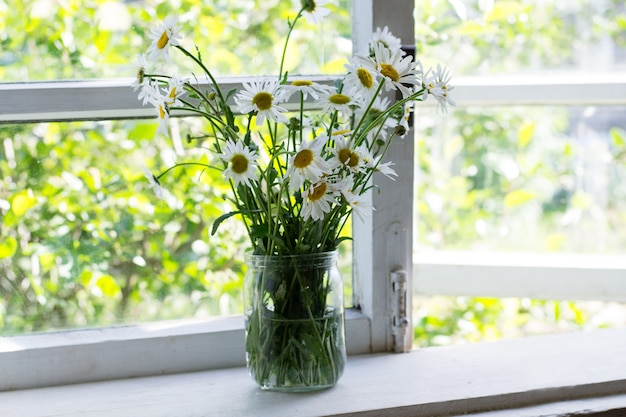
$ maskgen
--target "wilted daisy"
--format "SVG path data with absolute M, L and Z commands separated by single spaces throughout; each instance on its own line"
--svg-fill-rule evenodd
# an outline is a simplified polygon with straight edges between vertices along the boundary
M 310 218 L 314 220 L 322 220 L 325 214 L 329 212 L 336 201 L 336 191 L 327 181 L 323 180 L 311 185 L 304 194 L 302 207 L 300 213 L 301 216 L 306 220 Z
M 378 44 L 382 44 L 386 48 L 392 51 L 396 51 L 400 50 L 402 55 L 404 55 L 404 53 L 401 49 L 402 44 L 400 39 L 392 34 L 386 25 L 382 30 L 378 27 L 372 36 L 372 42 L 374 45 Z
M 137 73 L 135 78 L 131 84 L 133 91 L 137 91 L 141 87 L 145 85 L 144 81 L 147 81 L 144 77 L 147 70 L 148 65 L 147 61 L 146 54 L 137 54 L 135 63 L 137 67 Z
M 352 57 L 348 59 L 348 64 L 344 65 L 347 70 L 347 73 L 344 79 L 344 87 L 346 88 L 356 96 L 360 96 L 363 101 L 368 101 L 372 98 L 376 91 L 378 86 L 377 80 L 378 74 L 376 71 L 375 64 L 367 57 Z
M 298 152 L 289 159 L 286 175 L 289 182 L 289 191 L 299 190 L 307 180 L 314 183 L 321 179 L 323 175 L 330 172 L 330 167 L 326 160 L 322 157 L 321 152 L 324 146 L 328 140 L 328 136 L 319 136 L 311 141 L 303 141 L 300 146 Z
M 243 183 L 250 187 L 254 186 L 252 182 L 256 179 L 257 160 L 258 156 L 254 151 L 243 145 L 242 141 L 233 142 L 228 141 L 223 152 L 218 156 L 229 165 L 223 172 L 224 177 L 233 180 L 236 186 L 238 186 Z
M 277 105 L 283 101 L 284 97 L 279 92 L 279 85 L 278 81 L 272 80 L 267 80 L 249 83 L 243 82 L 244 91 L 242 91 L 235 97 L 235 101 L 238 107 L 238 110 L 245 114 L 255 111 L 257 112 L 256 123 L 259 126 L 263 124 L 265 118 L 278 122 L 284 123 L 288 123 L 288 119 L 284 114 L 287 110 Z
M 416 63 L 412 61 L 412 56 L 402 57 L 400 51 L 393 52 L 380 43 L 374 45 L 375 60 L 379 73 L 385 78 L 385 87 L 386 91 L 397 89 L 402 93 L 403 97 L 408 97 L 411 93 L 411 89 L 405 86 L 405 84 L 414 85 L 420 84 L 418 78 L 418 74 L 416 70 Z
M 306 19 L 308 21 L 313 24 L 320 24 L 324 17 L 330 15 L 330 10 L 324 6 L 330 3 L 330 0 L 295 0 L 294 3 L 296 10 L 302 9 L 302 14 Z
M 152 39 L 152 43 L 147 52 L 149 59 L 153 62 L 163 56 L 169 63 L 170 59 L 169 52 L 169 47 L 178 45 L 181 38 L 180 33 L 179 35 L 180 28 L 178 24 L 178 18 L 175 16 L 169 16 L 155 28 L 151 31 L 150 36 Z
M 350 106 L 358 105 L 358 102 L 349 94 L 344 93 L 322 92 L 320 96 L 318 103 L 322 105 L 321 113 L 330 113 L 336 111 L 341 112 L 345 114 L 350 114 L 352 111 Z

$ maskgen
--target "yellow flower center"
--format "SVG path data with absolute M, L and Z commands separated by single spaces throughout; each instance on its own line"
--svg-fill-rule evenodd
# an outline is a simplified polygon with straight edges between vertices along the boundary
M 297 153 L 294 159 L 294 167 L 301 169 L 305 168 L 312 163 L 314 159 L 314 155 L 312 151 L 308 149 L 303 149 Z
M 357 75 L 362 85 L 367 88 L 372 88 L 373 84 L 373 78 L 370 72 L 364 68 L 359 68 L 357 71 Z
M 329 97 L 329 101 L 334 104 L 343 105 L 347 104 L 351 101 L 349 97 L 345 95 L 341 94 L 334 94 Z
M 248 159 L 243 155 L 239 154 L 235 154 L 231 159 L 232 169 L 235 173 L 240 174 L 244 173 L 247 171 L 248 167 Z
M 176 93 L 177 89 L 178 88 L 174 87 L 170 90 L 169 98 L 175 99 L 174 98 L 176 97 Z
M 316 201 L 322 198 L 326 193 L 327 189 L 327 184 L 324 182 L 322 182 L 315 186 L 314 186 L 313 190 L 309 192 L 308 196 L 310 201 Z
M 296 80 L 292 81 L 292 83 L 293 86 L 310 86 L 312 85 L 312 81 L 308 80 Z
M 267 92 L 259 92 L 253 97 L 252 102 L 261 111 L 270 109 L 272 105 L 273 99 L 273 95 Z
M 357 154 L 351 150 L 347 148 L 343 148 L 345 149 L 341 149 L 338 153 L 338 157 L 341 163 L 350 167 L 356 167 L 359 161 L 359 158 Z
M 164 49 L 167 45 L 169 41 L 169 38 L 166 31 L 164 31 L 157 42 L 157 47 L 160 49 Z
M 392 81 L 397 82 L 399 81 L 399 75 L 397 71 L 392 65 L 386 64 L 381 64 L 381 73 L 385 76 L 392 80 Z
M 163 105 L 159 105 L 159 115 L 160 119 L 165 119 L 166 114 L 166 110 L 164 106 Z

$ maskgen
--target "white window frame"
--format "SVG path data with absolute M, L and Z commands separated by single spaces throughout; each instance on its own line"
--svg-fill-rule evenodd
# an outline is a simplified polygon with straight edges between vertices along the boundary
M 244 365 L 244 321 L 240 317 L 200 321 L 185 320 L 125 327 L 69 331 L 39 335 L 28 335 L 0 338 L 0 391 L 77 383 L 109 379 L 194 371 Z M 400 269 L 411 272 L 412 262 L 411 258 L 412 202 L 410 198 L 404 200 L 404 208 L 396 206 L 394 212 L 378 209 L 366 225 L 355 226 L 354 259 L 354 277 L 357 308 L 346 311 L 347 348 L 349 355 L 393 350 L 393 340 L 389 304 L 389 270 Z M 142 106 L 129 86 L 131 80 L 94 81 L 73 81 L 0 84 L 0 124 L 16 123 L 122 119 L 154 117 L 154 110 Z M 353 2 L 353 36 L 356 51 L 364 52 L 374 26 L 398 27 L 395 33 L 406 39 L 414 39 L 413 4 L 402 0 L 392 0 L 396 7 L 388 7 L 389 1 L 358 0 Z M 390 155 L 399 165 L 395 170 L 406 179 L 402 183 L 403 187 L 381 187 L 381 193 L 372 197 L 376 204 L 384 204 L 412 192 L 413 161 L 408 152 L 400 147 L 391 150 Z M 399 229 L 403 237 L 385 253 L 379 249 L 384 242 L 372 236 L 382 228 L 395 235 Z M 240 87 L 243 78 L 221 78 L 219 82 L 225 90 Z M 410 349 L 411 337 L 404 337 L 402 350 Z M 333 77 L 312 78 L 321 83 L 332 83 Z M 410 333 L 410 322 L 404 325 L 405 334 Z
M 563 300 L 626 301 L 626 253 L 617 255 L 553 254 L 435 251 L 414 253 L 414 293 L 422 295 L 437 295 L 499 297 L 522 297 Z M 465 77 L 455 79 L 454 98 L 458 107 L 481 106 L 626 106 L 626 73 L 576 76 L 504 77 L 493 79 Z M 419 106 L 433 106 L 434 102 L 423 102 Z
M 202 370 L 244 365 L 244 327 L 241 317 L 205 321 L 179 321 L 115 328 L 62 332 L 53 334 L 0 338 L 0 391 L 118 378 Z M 409 277 L 414 277 L 415 291 L 422 293 L 475 295 L 490 295 L 500 273 L 493 273 L 491 279 L 472 281 L 472 286 L 462 285 L 475 273 L 482 275 L 495 266 L 484 263 L 450 262 L 434 256 L 412 258 L 413 168 L 413 142 L 405 140 L 391 149 L 389 154 L 401 179 L 389 187 L 384 178 L 374 178 L 381 191 L 371 194 L 372 201 L 377 209 L 367 223 L 355 226 L 354 257 L 355 300 L 357 308 L 346 312 L 348 351 L 352 354 L 410 349 L 410 337 L 399 339 L 392 325 L 392 273 L 400 271 Z M 76 120 L 99 120 L 152 117 L 152 109 L 141 107 L 125 80 L 21 84 L 0 84 L 0 123 Z M 455 99 L 459 105 L 562 104 L 626 104 L 626 77 L 616 76 L 595 82 L 587 77 L 583 81 L 544 80 L 522 84 L 515 80 L 505 80 L 498 84 L 481 80 L 455 79 Z M 363 52 L 373 28 L 387 25 L 404 40 L 414 38 L 413 3 L 405 0 L 353 0 L 353 36 L 356 52 Z M 542 269 L 543 276 L 536 283 L 538 294 L 546 294 L 546 282 L 554 278 L 554 265 Z M 525 264 L 500 266 L 526 274 L 539 271 Z M 241 79 L 224 79 L 227 90 L 240 84 Z M 593 272 L 583 273 L 582 280 L 592 281 L 599 276 Z M 614 278 L 624 276 L 622 267 L 613 270 Z M 524 296 L 525 283 L 515 288 L 519 296 Z M 614 283 L 609 291 L 624 290 L 623 285 Z M 407 301 L 407 311 L 411 311 L 410 296 Z M 321 77 L 318 81 L 331 82 L 328 78 Z M 556 269 L 563 275 L 568 268 Z M 412 279 L 407 286 L 410 295 Z

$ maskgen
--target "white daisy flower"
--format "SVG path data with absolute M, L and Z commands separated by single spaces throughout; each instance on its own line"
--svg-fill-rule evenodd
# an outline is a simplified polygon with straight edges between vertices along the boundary
M 404 112 L 397 125 L 395 128 L 395 132 L 400 138 L 404 138 L 408 132 L 410 128 L 410 124 L 409 124 L 414 104 L 411 100 L 410 102 L 405 103 L 404 108 Z
M 298 152 L 291 157 L 288 162 L 288 168 L 286 174 L 289 184 L 289 190 L 293 192 L 300 189 L 307 180 L 314 184 L 321 179 L 323 175 L 328 174 L 331 170 L 329 164 L 321 155 L 322 150 L 328 140 L 328 136 L 323 135 L 318 137 L 311 141 L 303 141 Z
M 357 106 L 359 103 L 350 94 L 340 93 L 334 93 L 332 91 L 328 92 L 322 92 L 317 103 L 322 105 L 321 113 L 330 113 L 336 111 L 338 111 L 347 115 L 351 114 L 352 110 L 349 106 Z
M 372 98 L 376 91 L 378 86 L 378 74 L 375 68 L 375 64 L 367 57 L 352 57 L 348 59 L 348 64 L 344 65 L 347 70 L 347 73 L 344 79 L 344 86 L 352 93 L 356 96 L 360 96 L 363 101 L 368 101 Z
M 280 91 L 278 81 L 272 80 L 265 80 L 251 83 L 243 82 L 245 90 L 238 93 L 235 99 L 239 111 L 245 114 L 255 111 L 257 112 L 256 121 L 257 126 L 261 126 L 266 118 L 278 122 L 287 124 L 288 120 L 284 113 L 288 110 L 276 105 L 284 101 L 284 97 Z
M 302 206 L 300 214 L 305 220 L 311 219 L 316 220 L 322 220 L 325 214 L 329 212 L 336 201 L 337 191 L 327 181 L 323 180 L 311 185 L 308 190 L 304 193 Z
M 337 187 L 340 191 L 341 195 L 345 201 L 351 208 L 354 213 L 364 222 L 366 216 L 370 214 L 373 207 L 368 197 L 364 195 L 355 192 L 354 187 L 354 181 L 353 177 L 346 177 L 341 183 L 337 184 Z
M 168 86 L 165 92 L 165 100 L 169 106 L 180 106 L 183 104 L 179 99 L 185 92 L 184 86 L 186 82 L 186 80 L 177 76 L 173 76 L 168 79 Z
M 160 96 L 160 92 L 156 86 L 150 83 L 144 83 L 138 95 L 138 100 L 141 101 L 144 106 L 149 102 L 154 104 Z
M 437 95 L 442 93 L 441 87 L 438 85 L 435 74 L 433 72 L 431 67 L 424 74 L 422 78 L 422 84 L 423 92 L 422 101 L 425 101 L 431 95 Z
M 324 6 L 329 4 L 331 0 L 295 0 L 294 3 L 296 9 L 298 10 L 302 9 L 302 14 L 308 22 L 313 24 L 317 24 L 321 23 L 323 19 L 330 14 L 330 10 Z
M 398 176 L 391 166 L 396 164 L 392 162 L 380 163 L 382 155 L 375 156 L 365 148 L 360 150 L 361 156 L 363 160 L 363 164 L 366 169 L 371 169 L 376 172 L 380 172 L 388 178 L 394 180 Z
M 146 167 L 144 165 L 143 170 L 145 175 L 149 182 L 149 187 L 154 189 L 156 196 L 160 199 L 165 200 L 166 198 L 165 190 L 161 186 L 159 179 Z
M 390 161 L 391 162 L 380 163 L 375 167 L 376 172 L 380 172 L 388 178 L 393 181 L 395 181 L 395 177 L 397 177 L 398 176 L 394 169 L 390 167 L 396 164 L 394 163 Z
M 393 89 L 398 89 L 405 98 L 411 94 L 411 89 L 405 86 L 405 84 L 413 85 L 417 85 L 421 84 L 418 78 L 418 73 L 416 70 L 416 64 L 409 55 L 403 58 L 399 51 L 393 52 L 382 45 L 381 43 L 377 43 L 374 47 L 375 60 L 379 73 L 385 78 L 385 90 L 389 91 Z
M 170 63 L 169 48 L 171 46 L 178 46 L 181 38 L 180 33 L 180 27 L 178 24 L 178 18 L 175 16 L 169 16 L 155 28 L 151 31 L 150 36 L 152 39 L 152 43 L 147 51 L 150 61 L 154 62 L 161 57 L 164 57 Z
M 378 27 L 372 36 L 372 42 L 374 45 L 379 44 L 392 51 L 401 51 L 401 55 L 406 54 L 401 50 L 402 45 L 401 40 L 390 32 L 386 25 L 382 30 Z
M 254 151 L 243 145 L 242 141 L 233 142 L 229 140 L 226 144 L 223 154 L 217 155 L 229 165 L 224 171 L 223 174 L 225 178 L 234 180 L 236 187 L 243 183 L 249 187 L 253 186 L 253 182 L 256 178 L 257 161 L 258 156 Z
M 145 80 L 144 76 L 147 71 L 148 64 L 147 61 L 146 54 L 138 54 L 136 57 L 137 73 L 136 77 L 131 84 L 133 91 L 137 91 L 141 87 L 145 85 Z
M 363 160 L 360 153 L 361 149 L 354 149 L 350 138 L 346 138 L 341 135 L 334 137 L 335 145 L 332 151 L 333 157 L 334 167 L 340 166 L 348 169 L 352 172 L 357 172 L 363 168 Z
M 310 94 L 313 99 L 318 100 L 319 98 L 319 92 L 332 90 L 332 87 L 321 85 L 310 80 L 300 79 L 302 80 L 293 80 L 290 84 L 283 87 L 285 91 L 285 100 L 288 100 L 293 94 L 298 92 L 302 94 L 302 98 L 306 100 Z
M 449 92 L 455 89 L 449 83 L 451 76 L 445 67 L 438 65 L 436 70 L 432 76 L 423 84 L 424 90 L 424 100 L 426 97 L 426 91 L 435 97 L 438 102 L 438 107 L 442 109 L 445 113 L 447 110 L 447 105 L 449 104 L 455 107 L 455 103 L 449 96 Z
M 159 122 L 158 129 L 157 127 L 156 133 L 159 134 L 159 133 L 165 136 L 169 136 L 169 108 L 165 100 L 161 96 L 161 98 L 154 100 L 153 102 L 157 111 L 157 115 Z

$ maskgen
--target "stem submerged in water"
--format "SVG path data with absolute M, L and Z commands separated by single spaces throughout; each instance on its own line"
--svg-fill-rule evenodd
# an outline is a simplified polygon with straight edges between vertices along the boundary
M 290 257 L 276 257 L 252 256 L 246 278 L 246 347 L 249 371 L 262 389 L 285 391 L 306 391 L 334 386 L 342 373 L 345 362 L 345 341 L 344 334 L 342 284 L 336 265 L 336 253 Z

